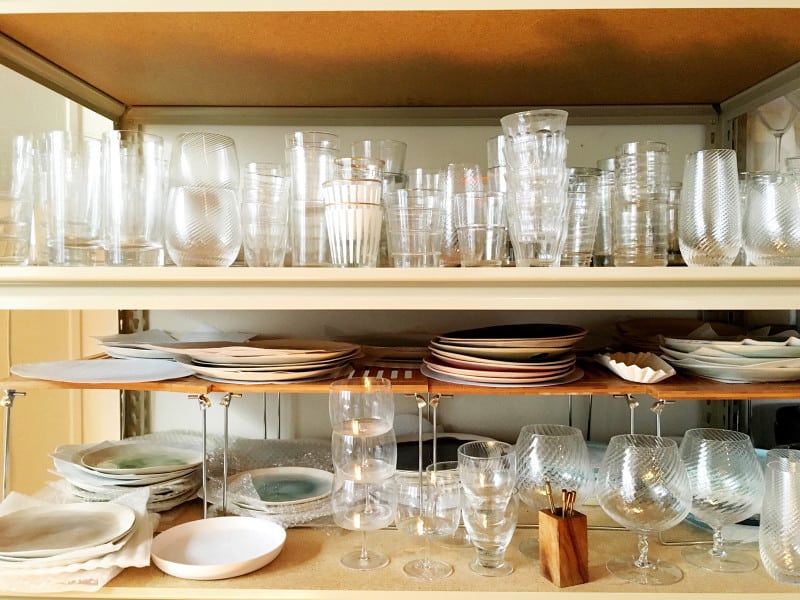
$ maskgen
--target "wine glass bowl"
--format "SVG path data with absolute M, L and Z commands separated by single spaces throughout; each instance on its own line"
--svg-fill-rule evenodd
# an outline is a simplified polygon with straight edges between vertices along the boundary
M 517 458 L 517 488 L 520 499 L 531 508 L 538 511 L 549 507 L 547 484 L 555 491 L 563 489 L 575 491 L 577 499 L 583 499 L 589 494 L 591 472 L 587 447 L 580 429 L 564 425 L 552 424 L 531 424 L 521 428 L 515 446 Z M 538 558 L 538 545 L 535 539 L 527 538 L 519 546 L 523 555 L 533 558 Z
M 329 387 L 329 415 L 334 432 L 356 436 L 377 436 L 393 428 L 394 404 L 390 379 L 374 377 L 336 379 Z
M 783 137 L 794 122 L 798 113 L 798 106 L 786 96 L 781 96 L 759 107 L 756 111 L 756 115 L 761 122 L 770 132 L 774 136 L 775 142 L 775 147 L 774 170 L 779 172 L 781 163 L 781 149 Z
M 680 446 L 692 491 L 692 513 L 713 528 L 713 545 L 710 550 L 696 547 L 685 549 L 682 556 L 690 563 L 707 570 L 719 572 L 745 572 L 753 570 L 758 566 L 756 559 L 742 552 L 729 550 L 724 545 L 722 527 L 750 517 L 759 512 L 763 493 L 763 475 L 749 436 L 740 432 L 720 429 L 700 428 L 687 431 Z
M 612 436 L 598 472 L 597 493 L 600 506 L 613 520 L 638 534 L 639 550 L 638 556 L 610 559 L 607 564 L 609 571 L 626 580 L 642 584 L 659 585 L 677 582 L 682 578 L 682 571 L 676 566 L 659 560 L 651 561 L 648 555 L 647 534 L 671 528 L 683 520 L 690 510 L 692 496 L 687 474 L 676 443 L 671 439 L 639 434 Z

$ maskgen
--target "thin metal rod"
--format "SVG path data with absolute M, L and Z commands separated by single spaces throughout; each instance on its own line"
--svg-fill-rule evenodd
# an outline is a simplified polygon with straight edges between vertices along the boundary
M 419 516 L 422 516 L 423 502 L 423 473 L 424 469 L 423 452 L 423 410 L 428 403 L 426 397 L 418 393 L 414 396 L 417 403 L 418 411 L 418 497 Z
M 207 419 L 206 412 L 210 405 L 209 399 L 204 394 L 190 394 L 188 398 L 197 400 L 201 410 L 202 452 L 203 457 L 202 464 L 202 484 L 203 506 L 203 519 L 208 518 L 208 469 L 207 446 Z
M 222 515 L 227 514 L 227 504 L 228 492 L 227 488 L 228 472 L 229 438 L 229 407 L 233 397 L 241 397 L 240 393 L 227 392 L 221 399 L 220 404 L 223 408 L 223 463 L 222 486 Z
M 568 425 L 571 426 L 573 425 L 573 395 L 569 393 L 568 398 Z
M 592 417 L 593 399 L 593 395 L 589 394 L 588 398 L 588 402 L 587 411 L 588 409 L 586 428 L 586 440 L 591 442 L 591 431 Z
M 16 395 L 25 396 L 27 393 L 18 391 L 11 389 L 7 389 L 4 393 L 0 402 L 0 406 L 5 407 L 4 442 L 3 445 L 3 465 L 2 488 L 2 500 L 6 499 L 8 488 L 10 457 L 10 444 L 11 422 L 11 411 Z
M 439 394 L 435 394 L 430 396 L 428 401 L 429 405 L 432 409 L 432 425 L 433 429 L 432 436 L 432 461 L 434 465 L 438 462 L 437 453 L 437 410 L 441 396 Z

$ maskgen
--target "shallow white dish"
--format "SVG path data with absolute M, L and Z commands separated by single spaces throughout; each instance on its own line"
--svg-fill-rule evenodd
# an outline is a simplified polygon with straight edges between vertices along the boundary
M 153 349 L 170 353 L 176 356 L 187 356 L 192 359 L 220 366 L 231 364 L 262 365 L 276 365 L 315 362 L 355 355 L 360 350 L 356 344 L 323 340 L 273 339 L 255 341 L 238 344 L 207 342 L 147 346 Z
M 197 467 L 202 463 L 203 456 L 201 451 L 150 443 L 121 443 L 109 445 L 84 453 L 80 460 L 83 466 L 101 473 L 113 475 L 143 475 L 180 472 Z
M 114 359 L 80 360 L 72 360 L 13 365 L 10 372 L 21 377 L 75 383 L 128 383 L 157 381 L 181 378 L 191 375 L 192 371 L 174 361 L 141 359 Z
M 279 555 L 285 542 L 286 532 L 282 527 L 270 521 L 251 517 L 227 516 L 194 521 L 173 527 L 155 537 L 151 549 L 151 557 L 154 564 L 165 573 L 182 579 L 209 580 L 230 578 L 252 572 L 268 564 Z
M 656 355 L 648 352 L 635 353 L 631 352 L 619 352 L 597 355 L 594 359 L 625 380 L 642 383 L 656 383 L 676 374 L 675 369 Z
M 52 556 L 69 551 L 92 547 L 112 542 L 126 535 L 135 524 L 136 513 L 130 507 L 112 503 L 76 503 L 72 504 L 37 506 L 13 512 L 0 517 L 0 556 L 15 558 L 39 558 Z

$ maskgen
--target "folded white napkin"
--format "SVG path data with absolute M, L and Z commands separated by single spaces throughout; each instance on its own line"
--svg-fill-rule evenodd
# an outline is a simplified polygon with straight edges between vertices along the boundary
M 115 543 L 108 543 L 97 547 L 78 550 L 51 557 L 20 562 L 0 561 L 0 592 L 29 593 L 47 593 L 81 591 L 97 591 L 126 567 L 144 567 L 150 565 L 150 551 L 154 529 L 158 521 L 158 516 L 149 514 L 146 509 L 149 494 L 147 489 L 138 489 L 116 499 L 115 503 L 131 507 L 136 514 L 135 524 L 130 535 Z M 45 506 L 52 503 L 12 491 L 0 505 L 0 515 L 35 506 Z

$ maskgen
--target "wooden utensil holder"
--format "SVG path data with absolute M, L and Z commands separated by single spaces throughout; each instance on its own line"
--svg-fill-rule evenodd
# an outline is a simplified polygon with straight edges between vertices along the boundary
M 587 519 L 585 515 L 576 511 L 567 517 L 561 515 L 558 509 L 555 514 L 548 509 L 539 511 L 539 553 L 541 574 L 559 587 L 567 587 L 589 582 Z

